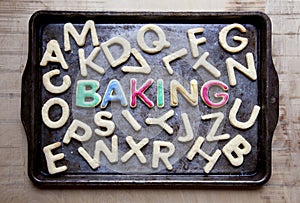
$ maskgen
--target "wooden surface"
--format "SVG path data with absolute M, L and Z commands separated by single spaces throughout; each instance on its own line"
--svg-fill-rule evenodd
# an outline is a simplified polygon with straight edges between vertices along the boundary
M 160 1 L 150 0 L 135 1 L 115 0 L 94 0 L 90 1 L 78 0 L 0 0 L 0 143 L 0 202 L 105 202 L 241 202 L 300 202 L 300 66 L 300 0 L 280 0 L 252 1 L 222 0 L 210 1 L 188 0 L 183 1 L 165 0 Z M 28 21 L 34 10 L 51 10 L 128 11 L 262 11 L 268 14 L 273 24 L 273 38 L 272 42 L 273 60 L 279 75 L 280 85 L 280 117 L 274 136 L 272 150 L 272 162 L 273 173 L 269 182 L 262 188 L 255 190 L 178 190 L 172 189 L 158 190 L 152 189 L 124 190 L 59 190 L 40 190 L 33 186 L 27 175 L 27 142 L 20 118 L 20 107 L 21 77 L 27 60 L 28 26 Z

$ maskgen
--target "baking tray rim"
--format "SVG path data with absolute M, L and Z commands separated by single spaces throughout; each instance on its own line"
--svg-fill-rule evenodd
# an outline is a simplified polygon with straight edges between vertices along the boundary
M 185 185 L 214 186 L 218 185 L 231 186 L 240 185 L 238 186 L 261 185 L 267 182 L 271 175 L 271 145 L 273 133 L 277 124 L 278 118 L 278 77 L 272 61 L 271 52 L 271 22 L 267 15 L 261 12 L 102 12 L 60 11 L 38 11 L 32 15 L 29 24 L 29 49 L 28 60 L 22 78 L 22 88 L 21 119 L 27 135 L 28 143 L 28 170 L 28 174 L 31 180 L 38 185 L 95 185 L 99 186 L 106 185 L 144 185 L 148 184 L 153 185 Z M 264 156 L 265 165 L 260 169 L 258 173 L 250 177 L 236 176 L 231 176 L 226 179 L 226 175 L 218 175 L 216 179 L 203 175 L 203 180 L 182 180 L 178 179 L 170 180 L 157 180 L 159 181 L 149 180 L 145 181 L 137 179 L 119 180 L 109 180 L 105 181 L 99 179 L 99 175 L 89 175 L 89 177 L 98 177 L 87 181 L 83 176 L 66 175 L 71 179 L 65 179 L 58 176 L 49 178 L 37 170 L 34 165 L 35 150 L 31 147 L 34 142 L 36 134 L 34 125 L 34 119 L 26 119 L 30 117 L 25 109 L 29 108 L 33 110 L 30 113 L 31 116 L 36 114 L 34 106 L 34 102 L 30 103 L 25 101 L 27 96 L 34 94 L 34 89 L 27 80 L 34 82 L 34 75 L 32 72 L 36 64 L 34 58 L 37 48 L 33 38 L 38 31 L 36 25 L 40 24 L 42 19 L 49 15 L 58 17 L 63 16 L 65 17 L 62 23 L 66 22 L 66 19 L 71 19 L 80 16 L 80 21 L 84 22 L 88 19 L 93 18 L 97 19 L 102 16 L 118 18 L 123 17 L 128 17 L 135 22 L 140 20 L 142 25 L 144 19 L 158 21 L 167 17 L 180 21 L 187 18 L 189 19 L 206 18 L 212 20 L 221 19 L 223 23 L 236 19 L 244 21 L 254 16 L 262 20 L 261 24 L 267 33 L 262 33 L 266 39 L 263 45 L 267 48 L 263 54 L 266 59 L 260 61 L 262 67 L 266 67 L 266 81 L 258 81 L 262 86 L 266 94 L 263 102 L 266 108 L 265 112 L 264 121 L 265 131 L 264 146 L 267 146 L 264 152 Z M 142 15 L 142 19 L 132 19 Z M 169 19 L 163 22 L 172 24 Z M 272 122 L 268 121 L 267 117 L 272 118 Z M 175 174 L 173 175 L 178 177 L 181 175 Z M 27 78 L 31 75 L 30 79 Z

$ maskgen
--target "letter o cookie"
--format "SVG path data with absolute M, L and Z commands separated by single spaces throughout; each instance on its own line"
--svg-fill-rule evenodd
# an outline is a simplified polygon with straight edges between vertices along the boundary
M 47 126 L 50 128 L 56 129 L 62 127 L 67 121 L 69 117 L 70 112 L 68 104 L 62 99 L 60 98 L 51 98 L 43 105 L 42 110 L 42 119 L 46 126 Z M 49 109 L 55 104 L 59 105 L 62 109 L 62 114 L 60 119 L 56 121 L 52 121 L 49 117 Z

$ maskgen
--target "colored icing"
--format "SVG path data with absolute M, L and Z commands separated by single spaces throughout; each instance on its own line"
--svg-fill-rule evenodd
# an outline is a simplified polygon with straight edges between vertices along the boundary
M 169 105 L 173 106 L 173 107 L 178 105 L 178 97 L 177 92 L 180 92 L 184 97 L 192 106 L 196 106 L 198 103 L 198 82 L 194 79 L 190 81 L 191 93 L 187 93 L 189 92 L 176 80 L 172 80 L 170 84 L 170 96 L 171 104 Z
M 94 107 L 98 105 L 101 101 L 101 96 L 97 93 L 95 92 L 99 89 L 100 85 L 98 81 L 94 80 L 79 80 L 77 81 L 76 98 L 76 106 L 81 107 Z
M 163 108 L 164 106 L 164 81 L 162 79 L 158 79 L 157 82 L 157 105 L 159 108 Z
M 209 81 L 208 81 L 204 84 L 203 85 L 200 91 L 201 94 L 200 94 L 203 101 L 207 106 L 214 108 L 219 108 L 223 106 L 228 102 L 229 96 L 228 94 L 224 92 L 222 93 L 216 93 L 215 92 L 214 97 L 218 98 L 222 98 L 222 100 L 216 103 L 211 101 L 209 97 L 209 89 L 214 86 L 215 86 L 219 87 L 225 91 L 226 91 L 229 89 L 227 85 L 224 83 L 220 81 L 216 80 L 211 80 Z
M 114 102 L 119 101 L 122 106 L 127 106 L 128 104 L 123 90 L 121 85 L 120 84 L 118 80 L 114 79 L 110 81 L 108 85 L 105 93 L 103 97 L 103 100 L 100 106 L 103 109 L 107 107 L 108 103 L 109 102 L 113 101 Z
M 130 106 L 133 108 L 135 108 L 137 103 L 137 99 L 135 98 L 139 97 L 149 108 L 152 108 L 154 105 L 154 103 L 143 93 L 153 84 L 154 80 L 152 79 L 148 79 L 137 91 L 136 86 L 136 84 L 137 82 L 135 78 L 132 78 L 130 81 L 131 86 L 130 87 L 131 89 L 130 94 L 131 92 L 130 99 Z

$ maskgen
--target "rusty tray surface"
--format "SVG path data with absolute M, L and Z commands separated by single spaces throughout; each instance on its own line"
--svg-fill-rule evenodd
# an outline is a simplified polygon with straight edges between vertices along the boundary
M 155 185 L 186 186 L 256 186 L 265 183 L 271 177 L 271 141 L 278 117 L 278 78 L 271 58 L 271 22 L 265 14 L 256 12 L 236 13 L 157 13 L 79 12 L 39 11 L 32 16 L 29 25 L 29 51 L 27 64 L 22 79 L 22 97 L 21 116 L 28 140 L 28 174 L 32 181 L 40 186 L 151 186 Z M 151 68 L 150 74 L 128 73 L 121 70 L 123 66 L 140 66 L 132 56 L 118 67 L 111 67 L 101 49 L 93 62 L 105 68 L 105 74 L 100 74 L 87 66 L 87 77 L 80 75 L 79 49 L 84 50 L 86 57 L 99 45 L 93 46 L 91 33 L 87 34 L 84 46 L 81 46 L 69 35 L 71 51 L 64 51 L 64 25 L 70 22 L 79 34 L 87 21 L 94 21 L 99 44 L 103 43 L 118 35 L 124 38 L 143 56 Z M 130 89 L 129 85 L 132 78 L 136 78 L 139 88 L 147 79 L 152 78 L 155 82 L 145 93 L 156 105 L 151 109 L 138 99 L 136 108 L 123 107 L 117 102 L 110 102 L 104 110 L 98 106 L 91 108 L 81 108 L 76 105 L 76 87 L 78 80 L 96 80 L 100 82 L 99 95 L 103 96 L 110 81 L 114 79 L 120 81 L 129 104 Z M 116 163 L 111 163 L 104 154 L 100 152 L 100 166 L 93 169 L 77 150 L 82 147 L 93 159 L 96 142 L 101 139 L 111 151 L 112 136 L 99 136 L 94 131 L 91 138 L 84 142 L 73 139 L 67 144 L 62 141 L 71 123 L 76 119 L 88 124 L 92 130 L 99 128 L 94 121 L 95 114 L 102 111 L 112 112 L 112 120 L 115 125 L 114 135 L 118 137 L 118 155 Z M 199 90 L 207 80 L 218 80 L 228 85 L 229 100 L 226 105 L 220 108 L 210 108 L 202 102 L 200 94 L 197 107 L 192 107 L 180 95 L 178 106 L 170 107 L 170 82 L 173 78 L 179 81 L 190 92 L 190 82 L 193 78 L 198 82 Z M 137 41 L 137 34 L 142 27 L 153 23 L 162 30 L 171 46 L 153 54 L 143 51 Z M 49 99 L 59 97 L 66 102 L 70 111 L 68 119 L 62 127 L 55 129 L 49 127 L 43 122 L 42 113 L 43 106 Z M 206 61 L 216 66 L 222 75 L 217 79 L 201 67 L 194 71 L 192 67 L 199 58 L 192 56 L 187 34 L 187 30 L 200 27 L 204 29 L 203 33 L 195 35 L 197 39 L 205 36 L 206 42 L 198 46 L 199 56 L 206 52 L 210 53 Z M 225 60 L 231 58 L 246 66 L 245 54 L 253 53 L 257 75 L 257 80 L 251 80 L 239 71 L 235 71 L 237 86 L 230 86 Z M 238 166 L 232 165 L 221 150 L 239 133 L 251 146 L 251 151 L 243 156 L 243 163 Z M 235 29 L 228 33 L 228 44 L 237 47 L 240 43 L 231 39 L 233 35 L 241 36 L 248 39 L 248 45 L 239 53 L 229 53 L 220 46 L 218 36 L 222 28 L 233 23 L 242 24 L 248 32 L 242 33 Z M 237 97 L 243 101 L 237 116 L 237 120 L 246 121 L 249 117 L 253 106 L 257 104 L 261 108 L 255 124 L 247 129 L 240 129 L 231 125 L 228 116 L 231 108 Z M 60 85 L 64 76 L 68 75 L 71 79 L 71 87 L 62 93 L 54 94 L 45 89 L 42 79 L 43 75 L 54 69 L 59 69 L 61 74 L 50 79 L 53 84 Z M 171 143 L 176 151 L 168 158 L 172 168 L 168 170 L 162 160 L 158 160 L 158 167 L 153 167 L 153 150 L 156 141 Z M 45 66 L 40 65 L 50 40 L 57 40 L 67 65 L 67 70 L 63 69 L 60 63 L 50 62 Z M 213 120 L 202 120 L 201 116 L 221 111 L 225 117 L 218 129 L 217 134 L 230 133 L 230 139 L 207 141 L 206 136 L 214 124 Z M 205 139 L 200 149 L 211 157 L 218 149 L 222 153 L 210 171 L 205 173 L 204 168 L 208 162 L 201 154 L 196 154 L 191 161 L 186 157 L 199 136 Z M 43 151 L 44 147 L 56 142 L 61 143 L 60 147 L 52 150 L 53 154 L 63 153 L 65 158 L 55 161 L 56 167 L 66 166 L 67 170 L 54 174 L 49 173 L 46 157 Z M 122 156 L 131 149 L 126 140 L 130 135 L 137 144 L 146 137 L 149 141 L 140 150 L 147 160 L 142 164 L 134 153 L 127 161 L 122 161 Z M 159 126 L 150 125 L 143 122 L 149 117 L 158 117 L 171 110 L 175 114 L 165 122 L 173 128 L 173 134 L 168 133 Z M 174 74 L 169 74 L 163 64 L 162 58 L 183 48 L 187 50 L 186 55 L 171 62 Z M 180 116 L 184 112 L 189 115 L 194 135 L 190 141 L 178 141 L 186 132 Z M 129 110 L 141 126 L 142 130 L 136 132 L 120 114 L 123 109 Z M 164 82 L 164 106 L 159 109 L 156 104 L 157 96 L 156 82 L 163 77 Z M 59 119 L 62 114 L 61 108 L 54 106 L 49 109 L 49 118 L 54 121 Z M 153 37 L 157 40 L 158 36 L 150 32 L 145 35 L 145 39 Z M 111 46 L 112 53 L 120 54 L 118 46 Z M 169 151 L 170 147 L 160 147 L 161 153 Z M 78 129 L 78 135 L 84 133 Z M 212 92 L 221 90 L 216 88 Z

